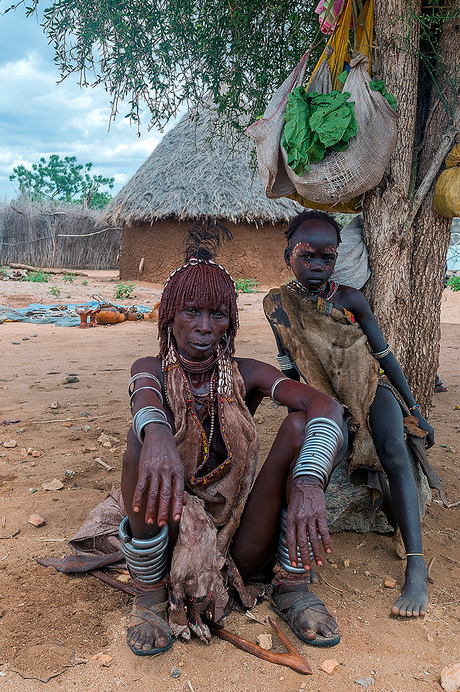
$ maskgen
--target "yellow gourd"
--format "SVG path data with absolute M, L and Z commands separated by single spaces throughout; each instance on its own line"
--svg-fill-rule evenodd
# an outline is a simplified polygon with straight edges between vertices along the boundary
M 446 168 L 439 176 L 436 186 L 433 201 L 433 207 L 438 214 L 445 218 L 451 218 L 460 217 L 460 144 L 456 144 L 446 157 Z

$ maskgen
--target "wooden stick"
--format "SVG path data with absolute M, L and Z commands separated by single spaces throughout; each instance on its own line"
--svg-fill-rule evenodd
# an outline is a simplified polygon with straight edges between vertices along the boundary
M 277 653 L 263 649 L 257 645 L 247 641 L 237 635 L 224 629 L 213 628 L 211 624 L 212 631 L 216 636 L 253 655 L 269 662 L 288 667 L 302 674 L 312 674 L 311 668 L 304 660 L 284 633 L 272 619 L 268 618 L 270 625 L 288 651 L 288 653 Z
M 87 573 L 99 579 L 107 584 L 128 594 L 134 596 L 138 595 L 139 592 L 133 587 L 126 584 L 115 579 L 109 575 L 99 570 L 89 570 Z

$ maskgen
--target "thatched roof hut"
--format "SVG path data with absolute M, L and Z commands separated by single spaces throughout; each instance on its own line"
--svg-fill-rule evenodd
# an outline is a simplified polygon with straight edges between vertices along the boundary
M 187 115 L 167 133 L 150 156 L 133 177 L 110 202 L 104 214 L 103 221 L 112 226 L 119 225 L 123 227 L 120 260 L 120 279 L 162 282 L 172 270 L 183 262 L 183 240 L 188 228 L 198 220 L 215 217 L 224 223 L 233 234 L 233 241 L 224 245 L 217 259 L 226 266 L 235 278 L 253 278 L 265 285 L 279 285 L 287 276 L 283 261 L 284 231 L 290 218 L 302 209 L 297 203 L 287 199 L 271 200 L 266 198 L 258 175 L 253 175 L 250 166 L 251 145 L 249 141 L 234 152 L 220 139 L 208 139 L 210 114 L 201 114 L 197 120 Z

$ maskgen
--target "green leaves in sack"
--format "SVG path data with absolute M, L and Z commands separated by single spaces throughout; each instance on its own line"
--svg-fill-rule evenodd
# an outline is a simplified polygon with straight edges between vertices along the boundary
M 394 96 L 386 91 L 385 84 L 385 79 L 379 80 L 370 80 L 369 85 L 370 89 L 374 91 L 379 91 L 383 95 L 390 105 L 396 112 L 397 108 L 397 102 Z
M 312 133 L 309 123 L 311 112 L 309 101 L 305 97 L 305 90 L 302 86 L 292 90 L 289 96 L 285 116 L 286 123 L 281 141 L 281 145 L 286 149 L 288 156 L 288 164 L 297 175 L 301 175 L 305 167 L 305 163 L 308 159 L 307 155 L 307 151 L 311 145 Z
M 304 171 L 308 172 L 310 162 L 320 162 L 331 151 L 342 151 L 348 148 L 350 138 L 357 134 L 357 126 L 354 111 L 354 103 L 346 100 L 350 97 L 350 92 L 342 92 L 334 91 L 328 94 L 306 93 L 305 87 L 298 87 L 292 91 L 288 98 L 285 116 L 286 123 L 280 145 L 287 151 L 288 164 L 299 177 Z
M 319 95 L 314 99 L 314 103 L 317 107 L 310 119 L 310 128 L 318 133 L 320 141 L 327 147 L 334 147 L 334 145 L 342 142 L 346 144 L 352 135 L 350 134 L 346 140 L 343 139 L 354 114 L 347 100 L 351 95 L 349 92 L 332 92 L 328 94 Z M 357 128 L 354 134 L 357 134 Z

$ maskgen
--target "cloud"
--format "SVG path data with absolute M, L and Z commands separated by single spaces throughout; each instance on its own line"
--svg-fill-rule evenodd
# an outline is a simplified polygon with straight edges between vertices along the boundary
M 8 180 L 14 169 L 21 162 L 28 168 L 42 157 L 48 159 L 50 155 L 76 156 L 79 163 L 93 162 L 93 173 L 115 178 L 114 194 L 132 176 L 160 141 L 162 134 L 154 130 L 147 131 L 149 116 L 145 114 L 140 139 L 135 125 L 131 127 L 123 115 L 129 109 L 121 104 L 119 119 L 110 124 L 110 98 L 102 86 L 91 88 L 79 88 L 77 75 L 73 75 L 58 84 L 59 74 L 53 62 L 53 51 L 34 18 L 26 19 L 20 9 L 0 17 L 0 95 L 0 199 L 11 199 L 18 192 L 15 183 Z

